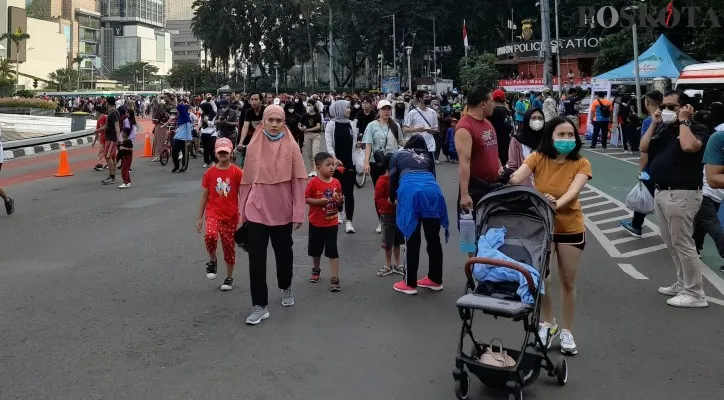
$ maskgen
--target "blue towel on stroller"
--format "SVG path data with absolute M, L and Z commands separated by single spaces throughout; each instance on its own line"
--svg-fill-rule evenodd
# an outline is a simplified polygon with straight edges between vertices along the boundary
M 518 282 L 519 286 L 516 292 L 524 303 L 532 305 L 535 303 L 535 299 L 522 273 L 511 269 L 481 264 L 475 264 L 473 268 L 473 276 L 476 281 L 503 282 Z M 527 264 L 514 260 L 498 250 L 504 243 L 507 230 L 504 226 L 499 228 L 491 228 L 483 235 L 479 237 L 477 256 L 508 261 L 516 263 L 524 267 L 531 275 L 536 285 L 542 285 L 539 271 Z M 544 294 L 544 287 L 541 286 L 541 293 Z

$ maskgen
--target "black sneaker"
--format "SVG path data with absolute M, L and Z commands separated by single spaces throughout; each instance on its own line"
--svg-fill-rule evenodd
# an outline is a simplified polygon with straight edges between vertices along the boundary
M 115 177 L 108 177 L 102 181 L 102 184 L 106 185 L 110 185 L 115 184 L 117 183 Z
M 94 168 L 95 171 L 102 171 L 104 169 L 103 165 L 99 164 L 97 164 Z
M 175 168 L 170 172 L 175 173 L 179 172 L 179 169 L 177 168 Z
M 210 261 L 206 263 L 206 275 L 208 279 L 215 279 L 217 274 L 217 262 L 215 261 Z
M 15 209 L 14 204 L 14 200 L 8 197 L 8 198 L 5 202 L 5 207 L 7 215 L 9 215 L 13 214 Z
M 226 278 L 220 288 L 221 291 L 228 291 L 232 290 L 234 285 L 234 281 L 233 278 Z
M 329 290 L 332 292 L 338 292 L 341 290 L 340 281 L 337 277 L 332 277 L 330 280 L 330 286 Z

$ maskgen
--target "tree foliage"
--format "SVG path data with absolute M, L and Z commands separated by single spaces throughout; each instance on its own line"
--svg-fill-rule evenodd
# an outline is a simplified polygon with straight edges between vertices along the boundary
M 182 62 L 172 68 L 167 77 L 168 84 L 174 88 L 181 88 L 194 91 L 211 91 L 225 84 L 224 79 L 220 78 L 220 74 L 213 71 L 209 68 L 200 66 L 198 63 L 186 62 Z
M 111 78 L 122 82 L 125 84 L 132 84 L 143 83 L 144 76 L 146 82 L 154 78 L 154 76 L 158 71 L 159 68 L 147 62 L 139 61 L 141 62 L 130 62 L 123 65 L 118 68 L 111 73 Z
M 85 79 L 85 76 L 80 74 L 78 70 L 71 68 L 62 68 L 48 74 L 48 79 L 56 85 L 59 91 L 77 89 L 79 80 Z
M 459 74 L 460 78 L 460 82 L 463 88 L 471 88 L 475 86 L 482 86 L 492 88 L 497 86 L 497 82 L 501 75 L 495 64 L 496 56 L 490 53 L 485 53 L 473 58 L 469 58 L 466 63 L 465 59 L 460 60 L 460 69 Z

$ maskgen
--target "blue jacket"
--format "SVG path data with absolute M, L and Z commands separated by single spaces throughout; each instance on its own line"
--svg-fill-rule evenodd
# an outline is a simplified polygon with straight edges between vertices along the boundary
M 535 299 L 528 286 L 527 282 L 522 273 L 511 269 L 481 264 L 475 264 L 473 268 L 473 276 L 476 281 L 501 282 L 519 282 L 517 293 L 524 303 L 534 305 Z M 479 238 L 477 256 L 513 262 L 523 266 L 532 275 L 535 285 L 543 285 L 538 271 L 531 266 L 517 261 L 507 256 L 497 249 L 501 247 L 504 243 L 505 237 L 507 230 L 504 226 L 500 228 L 491 228 L 483 235 Z M 541 294 L 544 294 L 544 287 L 541 286 Z
M 397 193 L 397 209 L 396 222 L 404 237 L 408 240 L 416 229 L 421 218 L 434 218 L 439 219 L 441 224 L 445 229 L 445 241 L 449 239 L 449 223 L 446 204 L 443 194 L 432 173 L 419 171 L 411 171 L 402 175 Z

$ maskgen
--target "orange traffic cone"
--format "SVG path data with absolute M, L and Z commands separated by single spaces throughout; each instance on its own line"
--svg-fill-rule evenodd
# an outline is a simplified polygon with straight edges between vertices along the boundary
M 150 133 L 146 133 L 144 149 L 144 153 L 143 153 L 142 157 L 146 158 L 153 157 L 151 140 L 150 135 Z
M 58 177 L 66 177 L 75 175 L 70 170 L 69 164 L 66 147 L 64 143 L 60 143 L 60 159 L 59 163 L 58 172 L 53 176 Z

